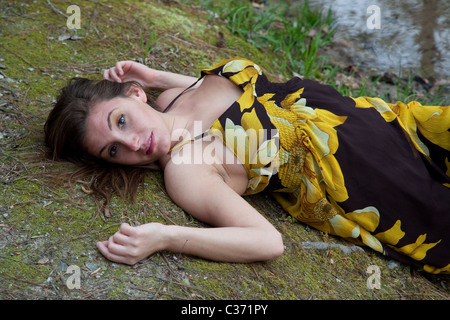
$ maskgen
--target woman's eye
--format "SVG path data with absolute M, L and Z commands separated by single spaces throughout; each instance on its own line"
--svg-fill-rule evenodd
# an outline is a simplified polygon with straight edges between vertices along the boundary
M 110 153 L 110 157 L 114 157 L 117 153 L 117 146 L 113 145 L 115 146 L 112 146 L 109 153 Z
M 118 123 L 118 127 L 121 128 L 122 128 L 125 123 L 125 118 L 123 114 L 119 117 Z

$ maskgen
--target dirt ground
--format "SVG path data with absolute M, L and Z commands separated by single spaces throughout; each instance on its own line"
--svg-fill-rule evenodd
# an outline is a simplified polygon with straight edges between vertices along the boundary
M 245 198 L 262 214 L 269 219 L 283 235 L 286 253 L 279 258 L 268 262 L 247 264 L 218 263 L 184 255 L 160 251 L 132 267 L 107 261 L 96 249 L 95 241 L 106 239 L 115 232 L 122 221 L 137 224 L 156 222 L 208 228 L 172 203 L 165 192 L 161 172 L 150 172 L 134 204 L 117 198 L 113 198 L 110 213 L 101 212 L 99 204 L 89 195 L 84 181 L 57 181 L 50 177 L 53 171 L 69 171 L 74 168 L 67 164 L 51 162 L 43 157 L 42 126 L 59 89 L 73 76 L 99 78 L 102 70 L 121 60 L 145 61 L 151 67 L 196 76 L 201 68 L 228 57 L 243 56 L 258 62 L 274 79 L 283 79 L 287 76 L 278 74 L 269 53 L 256 49 L 230 33 L 223 22 L 210 19 L 210 15 L 198 6 L 181 4 L 175 1 L 77 1 L 81 16 L 80 29 L 68 29 L 67 21 L 71 13 L 67 13 L 68 4 L 64 1 L 0 1 L 0 298 L 4 300 L 79 299 L 165 299 L 211 300 L 234 299 L 302 300 L 315 299 L 375 300 L 449 300 L 450 287 L 449 276 L 430 275 L 382 256 L 366 248 L 355 247 L 350 243 L 317 231 L 293 220 L 266 194 Z M 149 39 L 157 29 L 157 39 L 146 57 L 142 39 Z M 331 47 L 323 52 L 342 58 L 339 52 Z M 344 81 L 348 76 L 344 70 L 348 62 L 341 60 Z M 220 36 L 224 34 L 225 44 L 216 45 Z

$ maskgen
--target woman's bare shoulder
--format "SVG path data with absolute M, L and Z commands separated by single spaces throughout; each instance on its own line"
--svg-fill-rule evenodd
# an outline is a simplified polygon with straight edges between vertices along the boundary
M 164 178 L 166 190 L 171 199 L 179 206 L 192 215 L 200 220 L 205 221 L 210 211 L 209 203 L 214 197 L 215 192 L 219 192 L 222 188 L 227 186 L 222 179 L 213 166 L 204 164 L 178 164 L 171 162 L 166 165 L 164 172 Z
M 189 186 L 193 187 L 197 185 L 199 181 L 208 181 L 213 177 L 217 177 L 218 170 L 212 165 L 204 163 L 199 164 L 188 162 L 183 162 L 179 160 L 170 159 L 167 163 L 164 168 L 164 177 L 166 188 L 177 189 L 184 186 Z

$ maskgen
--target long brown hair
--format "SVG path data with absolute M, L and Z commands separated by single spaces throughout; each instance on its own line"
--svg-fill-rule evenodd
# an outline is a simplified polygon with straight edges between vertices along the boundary
M 61 91 L 53 108 L 50 113 L 44 126 L 45 142 L 48 149 L 48 157 L 56 161 L 66 160 L 75 164 L 80 168 L 72 174 L 72 178 L 81 179 L 89 178 L 90 190 L 97 196 L 103 198 L 105 207 L 109 204 L 111 196 L 115 193 L 124 198 L 133 199 L 137 192 L 138 188 L 142 183 L 146 173 L 150 169 L 156 169 L 155 164 L 147 167 L 139 167 L 125 166 L 109 163 L 90 155 L 83 144 L 86 130 L 86 120 L 93 106 L 97 103 L 119 97 L 128 97 L 132 85 L 143 87 L 138 83 L 133 81 L 121 83 L 104 80 L 91 80 L 84 78 L 72 78 Z M 154 108 L 156 104 L 151 96 L 147 94 L 147 103 Z

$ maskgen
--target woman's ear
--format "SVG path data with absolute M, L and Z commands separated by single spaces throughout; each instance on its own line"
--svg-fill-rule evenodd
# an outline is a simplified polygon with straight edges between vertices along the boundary
M 141 101 L 145 103 L 147 102 L 147 96 L 145 92 L 140 86 L 133 84 L 132 84 L 130 88 L 128 93 L 130 97 L 135 97 L 139 99 Z

